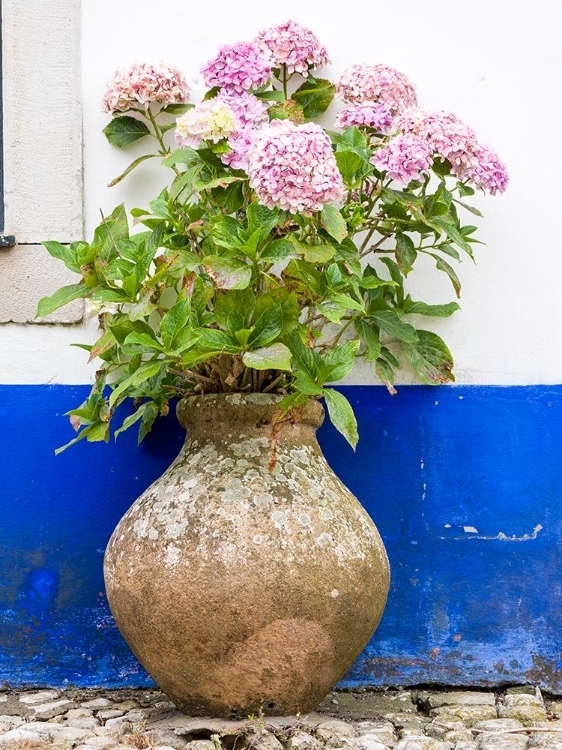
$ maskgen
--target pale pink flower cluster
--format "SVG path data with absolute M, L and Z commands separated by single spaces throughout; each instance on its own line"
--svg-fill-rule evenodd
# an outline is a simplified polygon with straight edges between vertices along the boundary
M 433 154 L 450 162 L 452 174 L 461 180 L 466 179 L 490 193 L 502 192 L 507 188 L 508 176 L 505 167 L 495 152 L 479 143 L 475 131 L 451 112 L 441 110 L 435 111 L 413 108 L 404 112 L 395 119 L 395 127 L 397 131 L 415 135 L 428 143 Z
M 231 135 L 228 139 L 229 151 L 220 155 L 221 161 L 234 169 L 240 169 L 245 170 L 247 165 L 247 153 L 252 140 L 254 130 L 249 127 Z
M 112 114 L 116 112 L 123 112 L 140 105 L 146 109 L 152 103 L 157 103 L 164 106 L 187 101 L 190 89 L 185 79 L 178 69 L 164 62 L 156 64 L 142 63 L 135 63 L 127 67 L 119 68 L 105 91 L 102 101 L 103 111 Z
M 415 89 L 413 85 L 405 75 L 393 68 L 382 64 L 357 64 L 344 72 L 337 85 L 337 93 L 345 102 L 375 102 L 385 105 L 394 116 L 406 108 L 416 106 L 417 100 Z
M 476 166 L 468 170 L 467 177 L 475 186 L 493 195 L 498 192 L 503 193 L 508 186 L 509 178 L 506 167 L 499 158 L 496 152 L 486 146 L 478 145 L 475 151 L 475 155 L 477 162 Z
M 271 76 L 271 66 L 256 45 L 246 42 L 240 42 L 233 45 L 225 45 L 221 47 L 216 57 L 211 60 L 201 69 L 206 85 L 212 88 L 217 86 L 240 94 L 252 88 L 256 88 L 266 83 Z
M 176 120 L 175 140 L 180 147 L 189 146 L 193 148 L 198 148 L 204 140 L 215 143 L 229 136 L 240 129 L 240 122 L 231 107 L 219 98 L 204 100 Z
M 461 179 L 465 176 L 466 172 L 477 164 L 475 153 L 477 139 L 475 131 L 457 117 L 454 113 L 442 110 L 431 111 L 415 108 L 406 111 L 397 117 L 395 124 L 397 131 L 405 133 L 411 133 L 427 141 L 435 155 L 450 162 L 452 173 Z
M 266 103 L 249 92 L 235 93 L 224 89 L 218 94 L 217 98 L 224 102 L 230 107 L 237 117 L 243 128 L 244 127 L 250 126 L 255 127 L 268 121 L 268 107 Z
M 399 134 L 382 147 L 376 151 L 370 161 L 378 170 L 386 173 L 388 177 L 404 186 L 408 185 L 413 180 L 421 180 L 428 172 L 432 164 L 432 156 L 431 149 L 427 141 L 411 134 Z
M 366 126 L 375 129 L 378 133 L 389 134 L 393 121 L 393 117 L 386 105 L 369 102 L 364 103 L 355 103 L 351 104 L 339 113 L 335 122 L 335 127 L 342 129 L 355 126 L 359 127 Z
M 272 26 L 256 35 L 254 42 L 262 51 L 273 67 L 278 68 L 286 64 L 288 74 L 296 72 L 307 78 L 309 69 L 321 67 L 329 63 L 327 51 L 312 31 L 291 20 Z
M 250 179 L 250 185 L 256 192 L 260 201 L 270 208 L 278 207 L 293 213 L 301 212 L 307 215 L 322 209 L 323 205 L 342 199 L 344 190 L 342 178 L 337 166 L 329 137 L 319 125 L 312 123 L 297 125 L 290 121 L 275 120 L 255 131 L 248 151 L 246 170 Z

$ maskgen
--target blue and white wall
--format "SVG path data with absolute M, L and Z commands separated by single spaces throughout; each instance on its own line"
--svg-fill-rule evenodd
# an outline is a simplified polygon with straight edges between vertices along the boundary
M 354 62 L 385 62 L 407 73 L 417 85 L 421 106 L 454 110 L 500 153 L 511 173 L 511 184 L 505 196 L 480 200 L 485 215 L 476 267 L 465 261 L 459 271 L 463 283 L 462 312 L 434 324 L 455 354 L 457 385 L 436 389 L 413 385 L 406 374 L 394 398 L 372 383 L 369 371 L 358 370 L 344 387 L 358 414 L 361 439 L 355 456 L 328 426 L 319 435 L 328 460 L 369 510 L 387 544 L 393 575 L 388 606 L 378 632 L 343 684 L 350 685 L 438 683 L 491 685 L 531 681 L 561 692 L 562 594 L 559 551 L 562 534 L 562 404 L 561 302 L 562 248 L 558 224 L 558 188 L 561 158 L 556 142 L 561 112 L 559 34 L 562 6 L 543 0 L 515 8 L 508 0 L 475 0 L 470 4 L 440 0 L 386 4 L 364 0 L 330 11 L 324 2 L 288 0 L 282 6 L 218 0 L 211 6 L 171 0 L 156 5 L 148 0 L 83 0 L 81 22 L 81 69 L 83 111 L 85 224 L 89 234 L 100 216 L 125 199 L 129 207 L 144 204 L 159 180 L 142 169 L 114 190 L 104 187 L 136 154 L 110 148 L 100 130 L 108 123 L 99 106 L 102 90 L 117 66 L 135 60 L 168 60 L 186 71 L 196 93 L 202 90 L 198 70 L 220 44 L 252 37 L 260 28 L 291 17 L 314 29 L 331 53 L 333 79 Z M 68 344 L 94 340 L 95 324 L 83 323 L 41 325 L 9 321 L 0 327 L 0 422 L 4 434 L 0 462 L 0 679 L 13 684 L 143 685 L 149 682 L 115 629 L 103 592 L 102 555 L 113 526 L 139 493 L 172 461 L 184 437 L 172 416 L 161 421 L 140 449 L 126 432 L 115 445 L 80 445 L 56 458 L 52 451 L 73 432 L 62 414 L 83 399 L 94 371 L 85 366 L 82 351 Z M 0 257 L 4 301 L 16 302 L 12 280 L 22 257 L 35 257 L 33 280 L 16 295 L 36 297 L 43 273 L 42 256 L 24 256 L 25 246 Z M 434 302 L 452 299 L 447 279 L 436 278 L 433 269 L 420 269 L 407 280 Z M 58 0 L 64 16 L 72 16 L 75 0 Z M 80 141 L 80 124 L 62 116 L 62 121 Z M 28 142 L 35 165 L 42 165 L 43 150 Z M 54 236 L 50 234 L 20 240 L 28 244 Z M 69 192 L 80 193 L 76 180 Z

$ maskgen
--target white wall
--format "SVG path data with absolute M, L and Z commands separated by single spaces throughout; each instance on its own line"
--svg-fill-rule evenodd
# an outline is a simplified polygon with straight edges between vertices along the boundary
M 478 249 L 476 268 L 466 260 L 458 271 L 463 283 L 462 312 L 435 325 L 455 355 L 457 382 L 480 384 L 562 383 L 562 352 L 558 344 L 562 322 L 559 281 L 562 276 L 562 245 L 558 225 L 559 208 L 558 185 L 562 157 L 556 144 L 561 116 L 559 31 L 562 26 L 562 4 L 544 0 L 519 5 L 507 0 L 473 0 L 469 3 L 447 0 L 403 0 L 399 4 L 357 0 L 350 4 L 295 0 L 275 4 L 224 0 L 207 3 L 166 0 L 156 4 L 147 0 L 83 0 L 82 78 L 84 97 L 85 222 L 89 235 L 98 221 L 100 207 L 105 213 L 125 199 L 129 207 L 143 204 L 151 194 L 148 167 L 112 190 L 105 187 L 143 148 L 121 152 L 108 145 L 101 131 L 109 119 L 100 110 L 101 93 L 116 67 L 134 61 L 166 59 L 183 69 L 197 93 L 202 91 L 199 70 L 220 44 L 249 39 L 264 26 L 291 18 L 312 28 L 327 47 L 333 63 L 327 74 L 333 79 L 354 62 L 381 62 L 394 66 L 413 78 L 422 107 L 451 109 L 476 129 L 481 139 L 494 147 L 508 166 L 512 180 L 506 195 L 483 198 L 478 202 L 485 215 L 480 236 L 488 244 Z M 87 382 L 91 375 L 79 350 L 68 350 L 68 341 L 82 341 L 96 333 L 91 325 L 62 327 L 0 326 L 0 344 L 11 362 L 0 366 L 0 382 Z M 443 302 L 454 298 L 446 278 L 420 272 L 420 284 L 429 281 L 432 289 L 424 295 Z M 39 358 L 23 354 L 40 345 L 42 354 Z M 359 372 L 354 382 L 369 382 L 367 373 Z

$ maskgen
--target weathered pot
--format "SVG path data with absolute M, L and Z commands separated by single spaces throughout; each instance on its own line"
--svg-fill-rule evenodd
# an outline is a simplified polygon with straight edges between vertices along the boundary
M 262 709 L 266 715 L 310 712 L 345 673 L 368 642 L 382 615 L 389 586 L 389 563 L 377 529 L 355 497 L 337 478 L 320 452 L 315 433 L 324 418 L 321 404 L 312 401 L 298 421 L 283 423 L 276 436 L 276 465 L 270 473 L 272 421 L 278 398 L 267 394 L 221 395 L 186 398 L 178 404 L 178 419 L 189 432 L 182 450 L 170 468 L 129 509 L 113 533 L 105 555 L 105 578 L 109 604 L 122 635 L 150 675 L 181 710 L 193 715 L 246 716 Z

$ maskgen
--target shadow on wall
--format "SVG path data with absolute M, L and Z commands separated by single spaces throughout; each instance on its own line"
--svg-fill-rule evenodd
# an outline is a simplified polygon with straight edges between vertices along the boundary
M 351 386 L 342 389 L 356 409 L 361 437 L 356 455 L 329 424 L 320 429 L 320 441 L 330 463 L 371 514 L 387 546 L 392 568 L 392 582 L 387 609 L 377 633 L 342 684 L 348 686 L 429 683 L 488 685 L 532 681 L 556 693 L 562 689 L 560 665 L 562 598 L 558 555 L 562 537 L 562 440 L 562 387 L 401 387 L 392 399 L 384 388 Z M 170 464 L 185 437 L 173 416 L 158 421 L 152 435 L 138 448 L 133 429 L 108 445 L 81 443 L 55 458 L 53 449 L 69 440 L 70 428 L 62 414 L 85 398 L 88 386 L 0 386 L 0 416 L 6 437 L 1 459 L 0 523 L 0 679 L 12 685 L 140 686 L 153 684 L 125 645 L 113 622 L 103 591 L 102 563 L 104 547 L 118 519 L 139 494 Z

